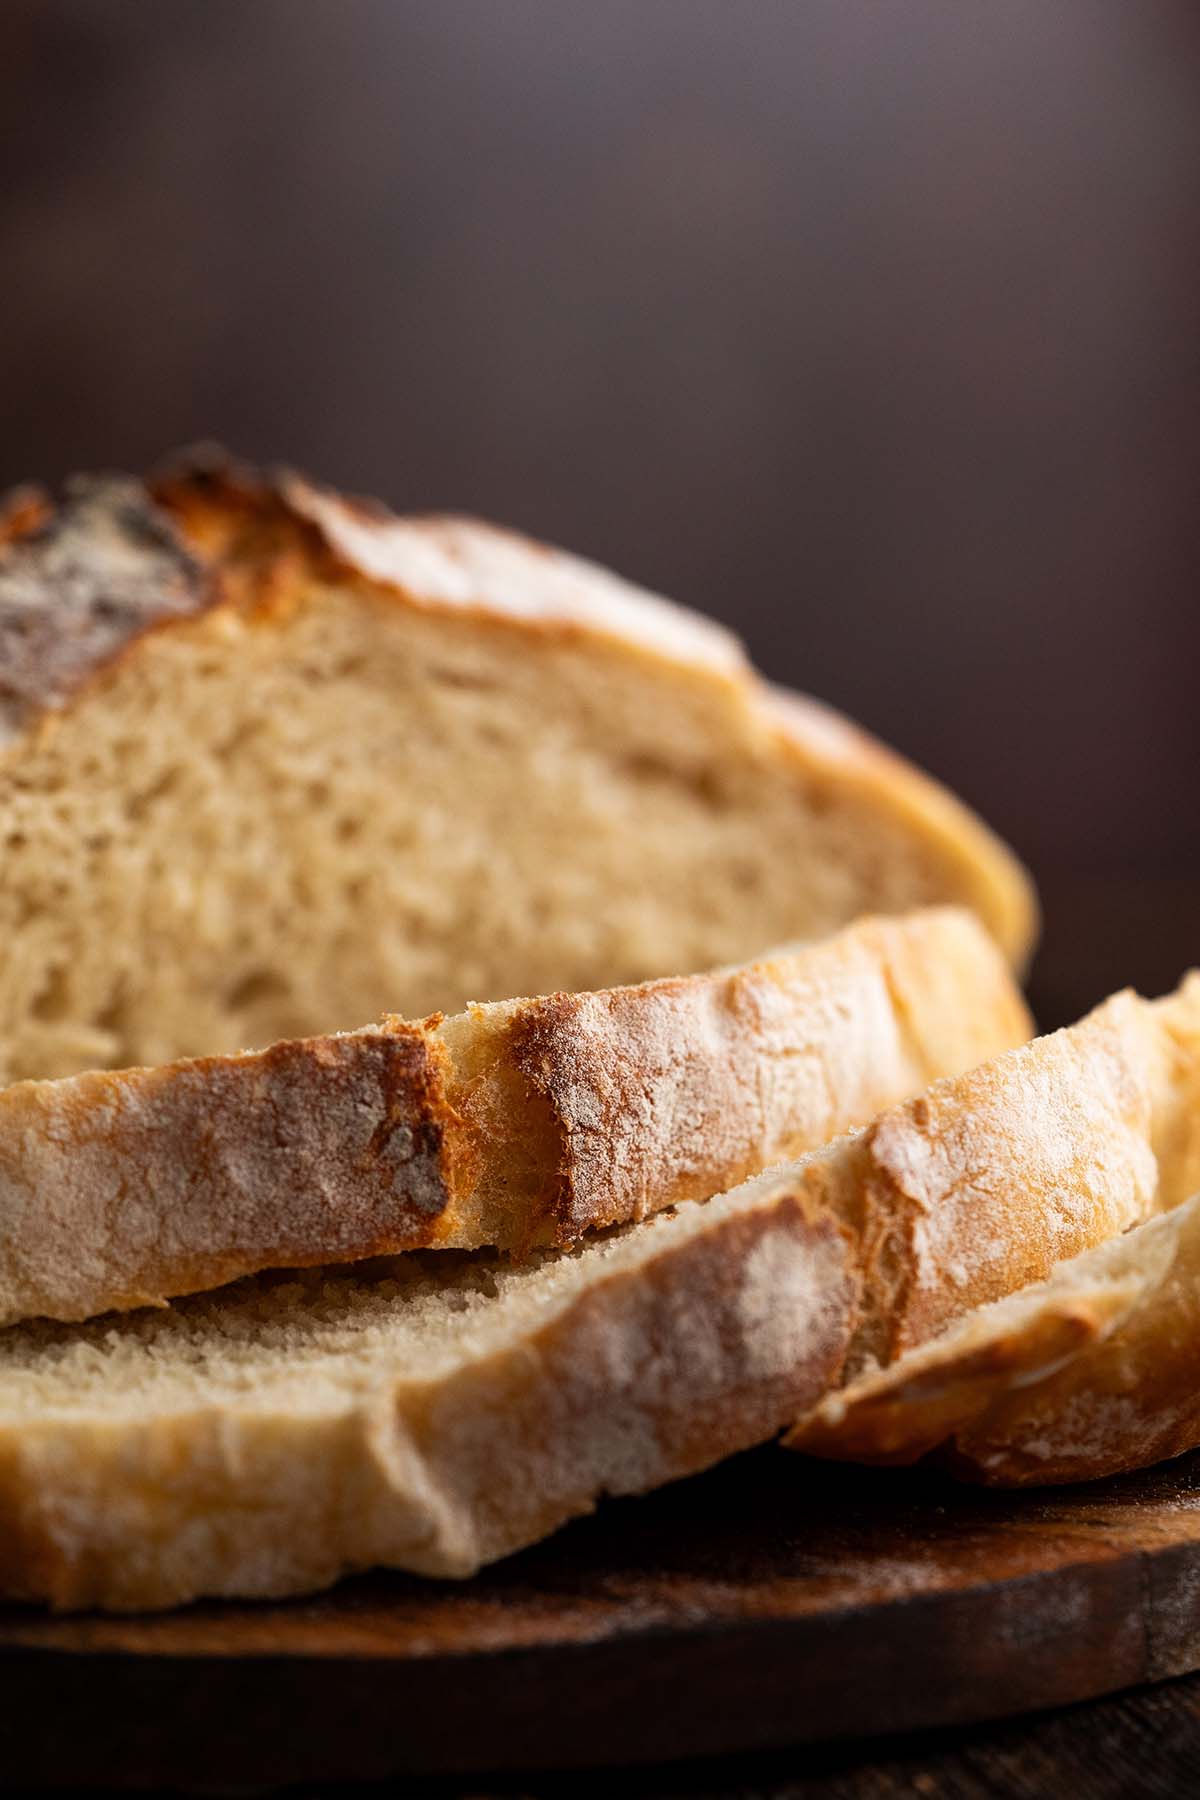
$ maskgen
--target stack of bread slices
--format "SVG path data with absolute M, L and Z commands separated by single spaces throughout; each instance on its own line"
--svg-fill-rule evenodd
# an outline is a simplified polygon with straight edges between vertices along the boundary
M 202 1595 L 289 1595 L 374 1563 L 463 1577 L 615 1494 L 640 1492 L 779 1434 L 806 1451 L 888 1460 L 943 1447 L 978 1474 L 1002 1480 L 1068 1479 L 1180 1448 L 1200 1434 L 1184 1348 L 1200 1338 L 1187 1271 L 1200 1263 L 1200 1114 L 1200 984 L 1154 1004 L 1121 994 L 1072 1029 L 1035 1042 L 1017 983 L 1036 925 L 1030 884 L 1007 850 L 951 796 L 822 707 L 764 686 L 724 631 L 564 554 L 459 518 L 407 518 L 203 455 L 149 480 L 80 480 L 56 506 L 35 489 L 11 497 L 0 525 L 0 1593 L 65 1606 L 158 1607 Z

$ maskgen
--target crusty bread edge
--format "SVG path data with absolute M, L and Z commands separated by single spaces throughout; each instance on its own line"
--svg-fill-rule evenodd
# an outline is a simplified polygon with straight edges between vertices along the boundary
M 1040 913 L 1033 878 L 1001 838 L 948 789 L 834 709 L 807 696 L 759 684 L 759 702 L 765 718 L 777 727 L 786 752 L 809 773 L 829 777 L 833 772 L 851 788 L 877 806 L 888 808 L 911 829 L 953 875 L 960 898 L 984 920 L 1018 973 L 1026 968 L 1040 930 Z
M 438 1018 L 273 1045 L 268 1050 L 121 1072 L 97 1072 L 0 1090 L 0 1325 L 31 1315 L 74 1320 L 217 1286 L 262 1268 L 308 1266 L 430 1246 L 523 1250 L 724 1190 L 772 1163 L 813 1149 L 948 1070 L 938 1056 L 970 1062 L 1024 1040 L 1031 1023 L 997 949 L 970 914 L 948 908 L 859 923 L 830 938 L 737 967 L 585 995 L 558 995 L 481 1007 L 475 1031 L 492 1033 L 498 1064 L 524 1087 L 507 1101 L 503 1128 L 509 1139 L 544 1142 L 544 1185 L 511 1189 L 508 1218 L 485 1218 L 472 1200 L 481 1165 L 501 1159 L 496 1118 L 473 1124 L 469 1089 L 457 1076 Z M 807 1055 L 830 1073 L 798 1102 L 791 1087 L 772 1100 L 772 1058 Z M 859 1057 L 856 1030 L 879 991 L 887 996 L 875 1041 Z M 960 1007 L 970 1025 L 951 1024 L 942 1014 Z
M 463 1575 L 585 1511 L 602 1492 L 637 1492 L 747 1446 L 809 1411 L 849 1365 L 871 1316 L 910 1341 L 1046 1272 L 1057 1257 L 1106 1240 L 1155 1206 L 1152 1135 L 1165 1036 L 1184 1035 L 1200 1000 L 1192 983 L 1162 1012 L 1126 994 L 1083 1022 L 893 1110 L 884 1120 L 740 1191 L 627 1230 L 621 1266 L 606 1271 L 597 1246 L 598 1277 L 563 1308 L 439 1383 L 385 1378 L 349 1408 L 271 1406 L 265 1394 L 231 1405 L 101 1420 L 93 1410 L 8 1422 L 0 1435 L 0 1586 L 58 1606 L 157 1607 L 203 1592 L 275 1595 L 323 1585 L 348 1568 L 388 1562 L 429 1574 Z M 992 1101 L 992 1133 L 1000 1144 L 1032 1096 L 1038 1116 L 1026 1129 L 1033 1170 L 1006 1155 L 978 1170 L 936 1156 L 978 1113 L 980 1093 Z M 919 1245 L 910 1232 L 948 1209 L 938 1201 L 982 1175 L 960 1223 L 981 1241 L 982 1253 L 951 1279 L 956 1243 Z M 1069 1183 L 1080 1158 L 1101 1178 L 1082 1213 Z M 1061 1161 L 1053 1118 L 1076 1134 Z M 1092 1329 L 1076 1307 L 1066 1324 Z
M 891 1366 L 825 1398 L 793 1427 L 786 1440 L 789 1447 L 822 1457 L 873 1463 L 909 1463 L 933 1453 L 962 1479 L 1000 1486 L 1051 1485 L 1097 1479 L 1137 1469 L 1196 1447 L 1200 1439 L 1200 1195 L 1190 1201 L 1060 1265 L 1049 1278 L 979 1311 Z

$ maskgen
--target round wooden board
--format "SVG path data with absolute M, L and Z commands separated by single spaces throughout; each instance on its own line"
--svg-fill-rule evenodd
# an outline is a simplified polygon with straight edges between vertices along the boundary
M 208 1788 L 652 1761 L 971 1721 L 1085 1698 L 1200 1666 L 1200 1453 L 1137 1476 L 1082 1488 L 1006 1494 L 964 1488 L 927 1471 L 843 1470 L 767 1448 L 642 1500 L 620 1502 L 466 1584 L 440 1584 L 379 1573 L 310 1600 L 274 1605 L 203 1605 L 160 1616 L 51 1618 L 27 1608 L 0 1613 L 0 1763 L 6 1784 Z

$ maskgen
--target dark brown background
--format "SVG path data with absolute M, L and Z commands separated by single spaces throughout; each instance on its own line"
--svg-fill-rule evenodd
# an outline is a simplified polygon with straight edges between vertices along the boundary
M 1180 959 L 1200 954 L 1188 876 L 1200 872 L 1196 475 L 1200 445 L 1200 11 L 1191 0 L 895 0 L 7 0 L 0 65 L 0 481 L 100 464 L 140 465 L 181 440 L 216 434 L 247 456 L 288 459 L 400 506 L 472 508 L 567 543 L 734 623 L 771 674 L 837 702 L 954 783 L 1014 841 L 1049 884 L 1052 938 L 1069 950 L 1077 907 L 1060 875 L 1164 877 L 1179 930 L 1165 943 L 1146 887 L 1114 914 L 1112 955 L 1086 981 L 1172 979 Z
M 0 29 L 0 483 L 85 466 L 139 466 L 180 441 L 217 434 L 247 456 L 288 459 L 404 507 L 455 506 L 491 514 L 581 549 L 735 624 L 769 673 L 834 700 L 954 783 L 1018 844 L 1044 882 L 1050 932 L 1035 991 L 1044 1020 L 1064 1018 L 1124 978 L 1161 988 L 1200 950 L 1200 754 L 1197 473 L 1200 462 L 1200 10 L 1193 0 L 220 0 L 4 0 Z M 1121 1702 L 946 1740 L 625 1781 L 628 1792 L 838 1796 L 1193 1793 L 1200 1764 L 1196 1679 Z

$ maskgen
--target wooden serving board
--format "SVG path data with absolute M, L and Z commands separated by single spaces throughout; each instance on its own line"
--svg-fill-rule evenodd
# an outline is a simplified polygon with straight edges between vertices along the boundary
M 874 1471 L 827 1466 L 768 1448 L 643 1500 L 618 1502 L 466 1584 L 439 1584 L 383 1573 L 348 1581 L 323 1597 L 277 1605 L 203 1605 L 160 1616 L 51 1618 L 28 1608 L 0 1612 L 0 1766 L 5 1784 L 212 1788 L 651 1761 L 970 1721 L 1073 1701 L 1200 1666 L 1200 1453 L 1140 1475 L 1082 1488 L 1006 1494 L 964 1488 L 927 1471 Z

